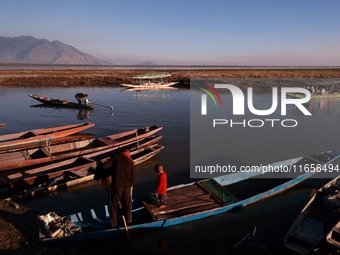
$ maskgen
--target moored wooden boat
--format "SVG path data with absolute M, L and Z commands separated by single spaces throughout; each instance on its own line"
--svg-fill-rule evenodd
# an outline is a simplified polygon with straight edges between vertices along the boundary
M 76 141 L 84 139 L 94 139 L 95 137 L 95 135 L 90 133 L 77 133 L 73 134 L 63 137 L 56 138 L 50 141 L 47 142 L 51 145 L 53 145 L 60 144 L 69 142 Z M 42 142 L 41 142 L 34 144 L 27 145 L 24 149 L 27 149 L 38 148 L 41 146 L 46 146 L 46 141 Z M 13 151 L 23 150 L 23 148 L 20 148 L 20 147 L 16 149 L 15 148 L 7 151 L 0 151 L 0 154 L 5 154 L 9 152 L 15 152 Z
M 17 133 L 8 134 L 2 135 L 0 135 L 0 142 L 3 142 L 11 140 L 23 139 L 31 137 L 40 135 L 44 135 L 53 133 L 65 130 L 67 130 L 71 129 L 84 125 L 92 124 L 90 123 L 83 123 L 81 124 L 77 124 L 61 126 L 48 128 L 43 128 L 39 129 L 29 130 Z
M 155 89 L 166 88 L 174 85 L 178 83 L 179 82 L 169 82 L 165 83 L 151 83 L 137 84 L 121 84 L 122 86 L 127 87 L 139 89 Z
M 157 87 L 152 88 L 148 87 L 131 87 L 129 88 L 130 87 L 123 89 L 120 91 L 125 92 L 129 92 L 134 91 L 138 92 L 147 91 L 163 91 L 174 90 L 178 90 L 178 88 L 172 87 L 162 87 L 164 88 L 160 87 L 156 88 Z
M 94 126 L 93 123 L 86 122 L 84 123 L 72 125 L 62 126 L 52 128 L 40 129 L 22 132 L 14 134 L 9 134 L 0 136 L 0 151 L 9 151 L 17 149 L 24 149 L 28 147 L 37 146 L 43 144 L 47 144 L 58 138 L 66 137 L 66 136 L 80 132 Z
M 20 170 L 10 174 L 4 174 L 0 176 L 0 189 L 11 188 L 21 189 L 29 186 L 39 184 L 60 176 L 67 172 L 76 172 L 87 171 L 91 168 L 96 169 L 97 165 L 97 161 L 103 161 L 107 160 L 109 156 L 120 151 L 120 147 L 116 146 L 110 148 L 87 154 L 79 157 L 75 157 L 57 162 L 45 165 L 38 167 L 33 167 L 26 169 Z M 133 148 L 140 148 L 142 149 L 155 143 L 161 139 L 161 136 L 152 136 L 152 137 L 143 139 L 142 141 L 132 143 L 126 146 Z
M 179 82 L 168 82 L 167 80 L 163 81 L 163 79 L 167 79 L 167 78 L 171 77 L 171 74 L 166 72 L 160 72 L 156 73 L 152 73 L 140 74 L 133 76 L 133 79 L 137 81 L 136 84 L 120 84 L 125 87 L 135 88 L 139 88 L 144 89 L 142 88 L 153 89 L 166 88 L 174 85 L 178 83 Z M 145 80 L 147 81 L 145 83 L 144 79 Z
M 79 171 L 69 171 L 65 172 L 61 175 L 44 183 L 36 185 L 27 189 L 25 189 L 19 192 L 11 193 L 7 194 L 8 198 L 6 199 L 14 200 L 26 198 L 35 196 L 58 190 L 69 187 L 77 185 L 93 180 L 95 172 L 93 168 L 90 168 L 85 170 Z M 148 160 L 164 149 L 164 146 L 157 144 L 159 137 L 155 137 L 154 139 L 150 139 L 148 142 L 144 141 L 143 147 L 138 148 L 136 147 L 132 147 L 130 155 L 133 160 L 134 165 L 138 165 Z M 136 144 L 132 146 L 136 146 Z
M 5 127 L 5 123 L 1 123 L 3 124 L 0 124 L 0 128 L 4 128 Z
M 301 173 L 294 178 L 278 178 L 274 179 L 252 178 L 259 175 L 263 176 L 262 170 L 271 166 L 280 169 L 285 167 L 289 168 L 299 168 L 317 161 L 323 166 L 328 164 L 340 157 L 340 154 L 328 150 L 328 152 L 320 153 L 305 157 L 301 157 L 274 163 L 268 166 L 263 166 L 259 167 L 257 172 L 240 172 L 229 174 L 211 179 L 203 180 L 187 184 L 179 185 L 169 188 L 167 192 L 167 204 L 164 208 L 160 208 L 157 202 L 152 197 L 147 195 L 134 199 L 132 214 L 133 224 L 127 227 L 129 233 L 136 231 L 148 230 L 176 225 L 186 222 L 196 220 L 226 212 L 232 209 L 242 207 L 270 197 L 286 190 L 301 182 L 314 174 L 311 172 Z M 46 242 L 102 239 L 120 236 L 122 231 L 125 231 L 125 227 L 113 228 L 110 227 L 110 219 L 108 206 L 88 210 L 69 215 L 70 219 L 77 227 L 81 227 L 82 233 L 69 236 L 62 236 L 57 238 L 53 238 L 43 235 L 44 231 L 40 231 L 40 241 Z
M 288 248 L 300 254 L 308 254 L 326 237 L 327 233 L 331 241 L 332 237 L 332 232 L 335 225 L 340 221 L 340 215 L 338 210 L 340 207 L 340 183 L 339 176 L 321 187 L 314 196 L 309 201 L 298 216 L 292 225 L 287 234 L 284 241 L 284 245 Z M 335 238 L 337 233 L 335 229 L 334 236 Z
M 85 104 L 81 104 L 73 102 L 70 102 L 66 100 L 54 99 L 48 97 L 30 94 L 28 95 L 30 97 L 44 104 L 49 105 L 61 107 L 75 108 L 86 109 L 92 109 L 94 108 L 92 104 L 91 103 Z
M 99 138 L 86 139 L 47 146 L 47 145 L 36 148 L 9 152 L 0 154 L 0 171 L 6 171 L 24 167 L 27 167 L 35 165 L 44 164 L 69 158 L 79 156 L 113 147 L 131 143 L 135 141 L 140 141 L 162 129 L 162 127 L 154 125 L 143 128 L 128 131 Z
M 338 250 L 340 250 L 340 221 L 339 221 L 326 236 L 326 240 L 329 244 L 333 246 Z

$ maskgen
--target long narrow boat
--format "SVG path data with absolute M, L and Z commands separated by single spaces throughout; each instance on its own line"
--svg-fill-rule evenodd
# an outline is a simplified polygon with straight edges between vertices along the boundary
M 174 90 L 178 90 L 178 88 L 174 87 L 157 87 L 159 88 L 155 87 L 153 88 L 147 87 L 127 87 L 129 88 L 125 88 L 120 91 L 123 92 L 129 92 L 134 91 L 138 92 L 147 91 L 165 91 Z
M 85 122 L 87 123 L 50 128 L 42 129 L 27 131 L 19 133 L 0 136 L 0 151 L 8 151 L 16 149 L 24 149 L 28 147 L 34 146 L 38 146 L 42 144 L 48 144 L 55 139 L 63 137 L 80 132 L 94 126 L 94 123 Z
M 136 88 L 157 89 L 162 88 L 166 88 L 174 85 L 178 83 L 179 82 L 169 82 L 166 80 L 165 81 L 162 79 L 166 79 L 170 77 L 171 77 L 171 74 L 166 72 L 157 72 L 159 73 L 154 73 L 138 74 L 134 76 L 133 75 L 133 79 L 137 81 L 135 84 L 120 84 L 125 87 Z
M 66 172 L 76 172 L 87 171 L 91 168 L 96 169 L 98 160 L 104 161 L 107 160 L 109 156 L 120 151 L 120 147 L 116 146 L 110 148 L 88 154 L 83 156 L 70 158 L 62 161 L 49 164 L 38 167 L 32 167 L 28 169 L 20 170 L 10 174 L 6 175 L 2 175 L 0 178 L 0 189 L 5 189 L 11 188 L 20 189 L 28 187 L 32 185 L 36 185 L 47 181 L 54 178 L 61 176 Z M 129 147 L 134 148 L 144 148 L 160 140 L 162 136 L 153 136 L 142 140 L 139 143 L 135 142 L 129 145 Z
M 44 135 L 53 133 L 65 130 L 67 130 L 71 129 L 84 125 L 92 124 L 90 123 L 83 123 L 81 124 L 77 124 L 61 126 L 48 128 L 43 128 L 39 129 L 29 130 L 17 133 L 14 133 L 10 134 L 0 135 L 0 142 L 3 142 L 12 140 L 23 139 L 31 137 L 40 135 Z
M 0 154 L 0 171 L 6 171 L 24 167 L 27 167 L 35 165 L 44 164 L 69 158 L 79 156 L 113 147 L 131 143 L 135 141 L 140 141 L 162 129 L 162 127 L 154 125 L 138 129 L 136 129 L 108 136 L 99 138 L 86 139 L 48 146 L 47 145 L 36 148 L 10 152 Z
M 309 254 L 319 243 L 322 240 L 328 235 L 331 242 L 332 238 L 334 226 L 340 221 L 339 207 L 340 209 L 340 200 L 339 196 L 340 188 L 340 177 L 337 177 L 318 190 L 316 194 L 312 197 L 293 223 L 286 236 L 283 244 L 288 248 L 300 254 Z M 336 236 L 337 232 L 335 229 L 334 233 Z
M 85 139 L 94 139 L 95 137 L 95 135 L 90 133 L 76 133 L 63 137 L 56 138 L 47 142 L 50 146 L 53 145 L 66 143 L 80 140 Z M 35 144 L 31 144 L 24 147 L 26 148 L 22 148 L 18 147 L 16 150 L 15 148 L 8 151 L 0 151 L 0 154 L 5 154 L 11 152 L 18 151 L 26 149 L 29 149 L 38 148 L 42 146 L 46 146 L 46 141 L 42 142 L 40 142 Z
M 121 84 L 122 86 L 127 87 L 139 89 L 156 89 L 167 88 L 174 85 L 178 83 L 179 82 L 169 82 L 165 83 L 153 83 L 135 84 Z
M 340 157 L 340 154 L 332 151 L 324 152 L 274 163 L 268 166 L 259 166 L 256 171 L 250 172 L 240 172 L 229 174 L 211 179 L 203 180 L 183 185 L 179 185 L 169 188 L 167 192 L 167 204 L 165 208 L 160 208 L 158 203 L 150 196 L 146 195 L 133 200 L 133 225 L 127 227 L 129 233 L 135 231 L 148 230 L 176 225 L 186 222 L 200 219 L 226 212 L 230 210 L 248 205 L 275 195 L 286 190 L 303 181 L 315 173 L 310 172 L 300 172 L 295 178 L 291 178 L 291 175 L 272 173 L 268 173 L 269 177 L 283 177 L 268 179 L 254 177 L 265 177 L 263 171 L 270 169 L 282 170 L 291 169 L 304 169 L 304 166 L 318 162 L 321 166 L 325 166 L 329 164 L 334 160 Z M 92 209 L 86 211 L 73 214 L 69 216 L 73 224 L 77 227 L 81 227 L 82 233 L 69 236 L 61 236 L 54 238 L 44 235 L 44 227 L 40 232 L 40 240 L 44 242 L 99 239 L 110 238 L 120 235 L 122 231 L 126 231 L 124 227 L 114 228 L 110 228 L 110 219 L 108 205 L 103 207 Z
M 61 107 L 75 108 L 86 109 L 92 109 L 94 108 L 92 104 L 91 103 L 85 104 L 81 104 L 73 102 L 70 102 L 66 100 L 55 99 L 43 96 L 29 94 L 30 97 L 42 103 L 47 105 L 51 105 Z
M 3 194 L 7 200 L 16 200 L 48 193 L 65 188 L 77 185 L 93 180 L 95 171 L 91 167 L 87 170 L 79 171 L 68 171 L 57 177 L 41 184 L 36 185 L 28 189 L 25 189 L 21 191 L 11 192 L 7 194 Z M 131 158 L 133 159 L 134 165 L 140 164 L 148 160 L 164 149 L 164 146 L 157 144 L 158 139 L 153 139 L 144 144 L 144 147 L 141 148 L 133 147 L 130 154 Z

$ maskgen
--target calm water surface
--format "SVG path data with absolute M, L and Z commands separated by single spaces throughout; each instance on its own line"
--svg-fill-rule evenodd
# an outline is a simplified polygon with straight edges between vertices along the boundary
M 154 190 L 156 177 L 152 167 L 157 163 L 163 163 L 165 168 L 170 173 L 169 185 L 189 181 L 189 90 L 169 90 L 134 92 L 136 91 L 122 92 L 122 88 L 103 88 L 99 87 L 93 88 L 18 88 L 0 87 L 0 105 L 1 109 L 0 123 L 6 123 L 6 127 L 0 130 L 0 134 L 12 133 L 26 130 L 87 122 L 95 123 L 94 127 L 85 131 L 100 137 L 151 125 L 160 125 L 164 128 L 157 134 L 163 136 L 160 143 L 165 146 L 164 150 L 151 160 L 142 165 L 145 169 L 137 170 L 135 195 Z M 74 95 L 78 92 L 87 93 L 92 102 L 107 106 L 108 107 L 98 106 L 92 111 L 74 109 L 47 107 L 42 105 L 37 101 L 29 97 L 28 94 L 44 95 L 53 98 L 64 99 L 70 101 L 76 101 Z M 93 199 L 95 204 L 103 203 L 101 188 L 95 185 L 94 190 L 91 194 L 98 194 L 98 198 Z M 42 208 L 39 203 L 39 208 L 43 210 L 50 210 L 52 206 L 43 206 L 47 203 L 42 203 Z M 63 213 L 75 208 L 54 208 Z M 67 194 L 65 199 L 73 199 Z M 85 202 L 80 198 L 80 203 Z M 84 204 L 85 209 L 89 204 Z M 110 106 L 115 108 L 111 111 Z
M 0 134 L 12 133 L 32 129 L 72 124 L 84 122 L 91 122 L 96 123 L 94 127 L 86 131 L 99 137 L 155 124 L 163 126 L 163 130 L 158 134 L 164 136 L 160 142 L 165 148 L 161 153 L 143 165 L 137 172 L 134 194 L 137 196 L 153 190 L 156 184 L 156 177 L 152 168 L 157 163 L 163 163 L 168 174 L 168 181 L 170 186 L 191 181 L 189 177 L 190 137 L 189 130 L 190 108 L 189 90 L 172 90 L 133 92 L 122 92 L 122 88 L 97 87 L 93 88 L 26 88 L 0 87 L 0 123 L 6 123 L 6 127 L 0 130 Z M 282 237 L 286 232 L 299 211 L 309 198 L 312 187 L 304 184 L 283 194 L 244 209 L 239 213 L 229 213 L 160 231 L 154 231 L 134 239 L 133 248 L 139 251 L 152 251 L 156 252 L 160 249 L 159 242 L 166 243 L 166 250 L 173 252 L 177 249 L 200 252 L 205 241 L 207 247 L 224 250 L 226 239 L 229 247 L 236 243 L 256 225 L 259 231 L 257 235 L 260 240 L 269 240 L 273 242 Z M 290 153 L 294 156 L 301 156 L 301 148 L 307 145 L 306 151 L 311 150 L 316 153 L 320 149 L 329 149 L 340 150 L 339 136 L 340 112 L 340 101 L 313 101 L 307 105 L 313 116 L 313 120 L 305 118 L 300 131 L 303 135 L 294 137 L 281 136 L 268 129 L 266 134 L 259 134 L 253 141 L 259 144 L 255 147 L 248 148 L 250 135 L 240 132 L 233 132 L 230 136 L 230 145 L 233 149 L 230 153 L 240 161 L 249 162 L 252 154 L 258 155 L 264 153 L 270 158 L 282 160 L 287 158 L 280 156 L 280 141 L 291 143 Z M 35 209 L 40 213 L 55 211 L 61 215 L 101 205 L 106 203 L 106 193 L 98 184 L 88 185 L 68 192 L 61 192 L 53 196 L 26 202 L 27 205 Z M 26 95 L 34 94 L 75 101 L 74 95 L 78 92 L 87 93 L 92 102 L 107 106 L 108 107 L 97 106 L 94 110 L 87 112 L 74 109 L 44 107 Z M 275 138 L 278 149 L 270 151 L 266 146 L 262 147 L 259 141 L 268 137 Z M 261 94 L 256 96 L 257 104 L 270 100 L 270 94 Z M 308 136 L 315 137 L 316 144 L 312 149 L 308 142 Z M 268 225 L 277 224 L 279 230 L 276 231 Z M 320 181 L 314 188 L 320 186 L 325 181 Z M 183 238 L 187 241 L 185 245 L 181 242 Z M 114 107 L 113 111 L 109 110 L 110 105 Z M 286 217 L 282 220 L 282 211 Z M 205 234 L 200 233 L 202 229 Z

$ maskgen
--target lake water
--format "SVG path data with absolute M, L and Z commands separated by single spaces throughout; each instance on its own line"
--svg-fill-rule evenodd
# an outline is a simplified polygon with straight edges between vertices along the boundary
M 6 128 L 0 130 L 1 134 L 18 132 L 37 128 L 50 127 L 87 122 L 95 123 L 95 126 L 85 132 L 92 133 L 98 137 L 104 136 L 151 125 L 158 125 L 163 126 L 163 130 L 156 134 L 164 136 L 160 143 L 165 146 L 165 150 L 152 160 L 154 164 L 162 162 L 167 170 L 174 175 L 189 176 L 189 106 L 189 90 L 170 90 L 135 92 L 122 92 L 122 88 L 109 88 L 105 87 L 89 88 L 2 88 L 0 90 L 0 105 L 1 109 L 0 122 L 6 124 Z M 44 95 L 49 97 L 75 101 L 74 95 L 80 91 L 88 94 L 92 102 L 107 106 L 108 107 L 97 106 L 91 111 L 63 108 L 44 107 L 37 101 L 29 97 L 28 94 Z M 137 183 L 143 183 L 155 179 L 154 171 L 150 167 L 137 172 Z M 177 177 L 168 181 L 170 185 L 178 182 Z M 109 107 L 113 106 L 113 112 Z M 152 191 L 154 188 L 149 187 Z
M 136 180 L 134 192 L 136 196 L 154 190 L 156 183 L 156 176 L 152 167 L 157 163 L 162 163 L 168 174 L 168 186 L 194 181 L 189 177 L 190 157 L 190 101 L 189 90 L 163 90 L 159 91 L 127 92 L 118 87 L 70 88 L 49 87 L 31 88 L 0 87 L 0 123 L 6 123 L 6 127 L 0 130 L 0 134 L 13 133 L 32 129 L 88 122 L 96 123 L 94 127 L 86 131 L 99 137 L 155 124 L 164 127 L 158 134 L 164 136 L 159 143 L 166 147 L 162 152 L 146 163 L 136 173 Z M 159 250 L 158 242 L 163 240 L 167 243 L 168 251 L 175 252 L 176 248 L 185 251 L 199 251 L 204 243 L 212 249 L 226 249 L 225 245 L 232 246 L 256 226 L 259 230 L 257 235 L 261 241 L 268 239 L 273 242 L 282 237 L 286 232 L 299 211 L 307 201 L 311 193 L 312 185 L 303 184 L 283 194 L 244 209 L 239 213 L 228 213 L 175 227 L 139 236 L 134 241 L 134 249 L 141 251 L 147 250 L 155 252 Z M 256 155 L 264 154 L 273 161 L 286 159 L 288 155 L 301 156 L 308 152 L 315 152 L 332 149 L 340 151 L 339 135 L 340 117 L 340 100 L 324 101 L 318 101 L 312 100 L 307 106 L 313 115 L 313 120 L 306 118 L 301 119 L 301 127 L 294 137 L 284 136 L 268 129 L 265 134 L 255 131 L 256 136 L 253 141 L 257 146 L 248 146 L 250 137 L 249 130 L 243 132 L 235 131 L 231 134 L 229 148 L 234 150 L 224 152 L 226 157 L 230 154 L 234 155 L 238 161 L 247 162 L 256 162 Z M 25 203 L 40 213 L 54 211 L 62 215 L 105 204 L 107 200 L 106 193 L 98 184 L 93 184 L 75 188 L 68 192 L 60 192 L 53 196 L 40 198 Z M 107 107 L 97 106 L 94 110 L 87 112 L 80 112 L 76 109 L 56 108 L 37 106 L 38 102 L 26 95 L 33 94 L 75 101 L 74 95 L 78 92 L 87 93 L 92 102 L 104 105 Z M 261 141 L 267 137 L 274 139 L 278 150 L 270 150 L 265 146 L 261 146 Z M 255 97 L 257 105 L 270 100 L 270 94 L 259 94 Z M 280 143 L 288 143 L 292 145 L 284 153 L 280 155 Z M 268 224 L 277 224 L 277 231 L 271 228 Z M 320 186 L 325 181 L 320 181 L 314 188 Z M 308 137 L 313 137 L 313 143 L 310 143 Z M 186 244 L 181 244 L 181 240 L 187 240 Z M 215 134 L 208 134 L 213 138 Z M 112 105 L 114 110 L 109 110 Z M 282 215 L 286 216 L 283 220 Z

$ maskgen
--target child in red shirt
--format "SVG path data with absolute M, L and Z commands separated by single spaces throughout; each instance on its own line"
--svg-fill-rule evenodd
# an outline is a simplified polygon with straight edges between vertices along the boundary
M 158 175 L 158 183 L 157 188 L 155 192 L 156 195 L 158 195 L 159 200 L 161 204 L 160 207 L 165 207 L 166 201 L 167 180 L 167 175 L 165 171 L 164 172 L 163 167 L 161 164 L 157 164 L 154 168 L 154 169 Z

